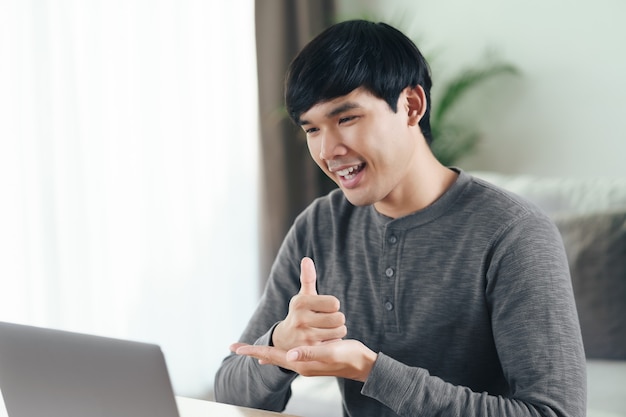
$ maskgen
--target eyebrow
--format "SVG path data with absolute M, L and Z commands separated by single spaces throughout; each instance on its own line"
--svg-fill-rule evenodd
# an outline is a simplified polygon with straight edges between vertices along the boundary
M 336 116 L 345 112 L 353 109 L 362 108 L 362 106 L 357 103 L 353 102 L 345 102 L 334 108 L 329 111 L 325 116 L 328 119 Z M 309 124 L 313 124 L 311 122 L 306 120 L 300 119 L 299 124 L 300 126 Z

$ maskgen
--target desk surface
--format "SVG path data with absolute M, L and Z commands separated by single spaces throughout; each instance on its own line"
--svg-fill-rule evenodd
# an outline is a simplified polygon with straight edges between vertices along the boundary
M 267 411 L 229 405 L 213 402 L 183 397 L 176 397 L 176 401 L 179 409 L 180 417 L 260 417 L 272 417 L 276 416 L 289 417 L 298 417 L 293 415 L 281 414 Z M 7 413 L 1 393 L 0 394 L 0 417 L 8 417 Z
M 296 417 L 296 416 L 242 407 L 238 407 L 214 402 L 200 400 L 182 397 L 176 397 L 177 401 L 180 417 L 210 417 L 214 416 L 225 417 L 271 417 L 275 416 L 290 417 Z

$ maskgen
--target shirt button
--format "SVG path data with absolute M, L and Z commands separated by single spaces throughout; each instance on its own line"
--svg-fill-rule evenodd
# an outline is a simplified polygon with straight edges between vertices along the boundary
M 390 236 L 388 240 L 389 242 L 389 243 L 393 244 L 397 243 L 397 237 L 393 235 L 391 236 Z
M 394 272 L 393 268 L 390 267 L 385 270 L 385 275 L 390 278 L 393 277 L 394 273 Z
M 393 303 L 389 301 L 386 301 L 384 304 L 384 308 L 388 311 L 392 311 L 394 307 Z

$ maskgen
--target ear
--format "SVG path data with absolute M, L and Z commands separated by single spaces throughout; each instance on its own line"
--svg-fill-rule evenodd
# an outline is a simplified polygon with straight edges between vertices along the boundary
M 417 126 L 419 122 L 425 113 L 428 105 L 425 93 L 422 87 L 418 85 L 419 86 L 405 88 L 404 93 L 406 96 L 405 107 L 408 117 L 408 122 L 410 126 Z

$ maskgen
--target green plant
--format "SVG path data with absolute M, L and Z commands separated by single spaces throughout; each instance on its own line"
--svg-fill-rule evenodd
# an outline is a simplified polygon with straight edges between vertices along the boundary
M 489 61 L 477 68 L 468 68 L 460 71 L 450 80 L 444 84 L 438 99 L 433 104 L 431 115 L 431 130 L 434 138 L 431 147 L 432 151 L 442 164 L 448 166 L 452 165 L 462 157 L 467 155 L 474 151 L 479 141 L 481 135 L 476 128 L 465 123 L 456 121 L 452 115 L 452 109 L 456 107 L 460 100 L 471 91 L 477 89 L 480 85 L 497 76 L 504 75 L 518 75 L 519 71 L 513 65 L 503 62 Z

